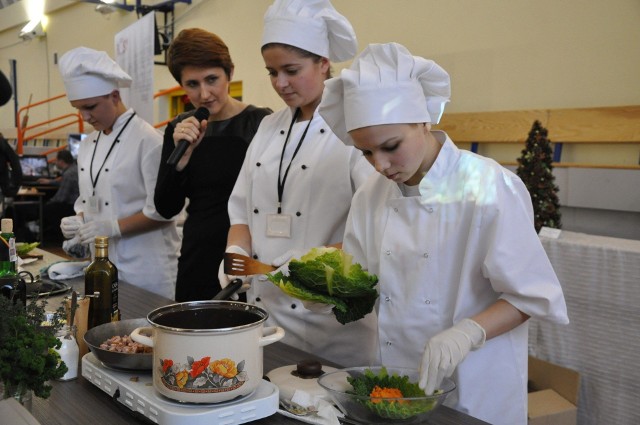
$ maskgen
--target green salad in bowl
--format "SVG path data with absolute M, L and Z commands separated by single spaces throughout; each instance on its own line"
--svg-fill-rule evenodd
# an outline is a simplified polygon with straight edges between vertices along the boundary
M 422 423 L 443 403 L 446 398 L 456 387 L 452 380 L 445 378 L 440 387 L 431 395 L 426 395 L 418 386 L 419 375 L 417 370 L 411 369 L 379 366 L 381 367 L 358 367 L 343 369 L 322 375 L 318 381 L 319 385 L 327 391 L 336 405 L 348 416 L 358 421 L 369 424 L 391 424 L 395 423 L 412 424 Z

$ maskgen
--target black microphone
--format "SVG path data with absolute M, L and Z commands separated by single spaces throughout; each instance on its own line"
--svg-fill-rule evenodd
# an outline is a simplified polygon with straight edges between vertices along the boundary
M 167 165 L 175 166 L 179 161 L 186 151 L 189 145 L 189 141 L 182 139 L 178 143 L 170 156 L 167 161 Z M 208 119 L 210 113 L 208 109 L 204 107 L 199 107 L 195 112 L 193 116 L 195 118 L 200 122 L 205 119 Z

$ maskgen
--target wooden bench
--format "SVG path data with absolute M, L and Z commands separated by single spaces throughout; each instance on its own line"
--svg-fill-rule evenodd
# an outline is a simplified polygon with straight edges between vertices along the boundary
M 630 106 L 509 111 L 497 112 L 445 113 L 442 118 L 441 123 L 433 128 L 446 131 L 455 143 L 476 152 L 493 158 L 505 165 L 515 165 L 534 122 L 538 120 L 548 131 L 548 136 L 553 145 L 555 167 L 609 168 L 614 169 L 640 169 L 640 105 Z

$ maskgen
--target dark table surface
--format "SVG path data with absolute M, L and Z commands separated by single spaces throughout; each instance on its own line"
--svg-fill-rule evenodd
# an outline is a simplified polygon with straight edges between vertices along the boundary
M 138 423 L 143 424 L 148 421 L 133 416 L 131 411 L 118 402 L 113 400 L 104 392 L 80 375 L 76 380 L 52 383 L 53 388 L 50 398 L 44 399 L 34 397 L 32 413 L 42 425 L 79 425 L 92 424 L 126 425 Z M 123 319 L 130 319 L 144 317 L 153 309 L 172 303 L 167 299 L 121 281 L 119 289 L 119 304 Z M 295 364 L 304 359 L 317 359 L 328 365 L 332 364 L 308 353 L 282 343 L 277 342 L 264 347 L 264 371 L 266 372 L 281 366 Z M 481 425 L 486 423 L 444 406 L 442 406 L 430 419 L 428 423 L 432 425 Z M 276 414 L 251 423 L 266 424 L 298 425 L 302 422 Z M 74 282 L 74 287 L 78 287 L 78 282 Z

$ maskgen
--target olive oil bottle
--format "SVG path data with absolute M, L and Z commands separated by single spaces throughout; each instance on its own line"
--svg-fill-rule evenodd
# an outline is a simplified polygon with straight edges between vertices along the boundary
M 85 295 L 92 297 L 89 308 L 87 329 L 106 323 L 120 320 L 120 314 L 118 306 L 118 271 L 115 265 L 109 261 L 108 254 L 108 238 L 104 236 L 96 236 L 95 241 L 95 259 L 90 263 L 85 272 Z

